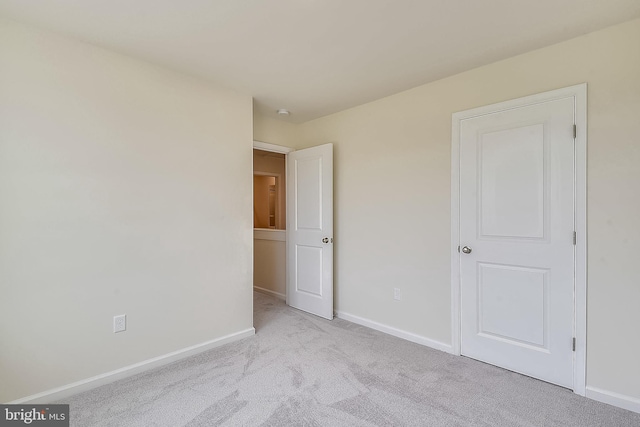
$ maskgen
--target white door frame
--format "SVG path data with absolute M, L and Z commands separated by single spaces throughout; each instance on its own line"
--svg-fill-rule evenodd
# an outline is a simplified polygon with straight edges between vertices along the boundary
M 254 140 L 253 143 L 253 148 L 259 150 L 278 153 L 285 154 L 285 155 L 291 152 L 296 151 L 292 148 L 278 145 Z
M 288 168 L 288 154 L 296 150 L 292 148 L 278 145 L 254 140 L 253 143 L 253 149 L 277 153 L 284 154 L 285 160 L 285 176 L 287 176 Z M 285 256 L 285 269 L 286 267 L 286 261 L 288 257 L 288 232 L 289 234 L 288 218 L 286 222 L 285 237 L 285 245 L 286 249 Z M 288 284 L 288 272 L 286 276 L 287 277 L 285 285 L 285 300 L 287 305 L 289 305 Z M 288 182 L 285 181 L 284 192 L 286 198 Z M 252 197 L 253 195 L 253 179 L 252 181 Z
M 574 261 L 574 335 L 576 339 L 573 368 L 573 389 L 574 393 L 584 396 L 586 391 L 586 336 L 587 254 L 586 200 L 587 192 L 587 83 L 577 85 L 455 113 L 452 116 L 451 219 L 451 298 L 452 352 L 456 355 L 461 355 L 460 262 L 459 244 L 460 215 L 460 125 L 462 120 L 534 104 L 538 104 L 565 98 L 575 98 L 574 122 L 577 128 L 575 141 L 574 164 L 574 228 L 577 234 Z

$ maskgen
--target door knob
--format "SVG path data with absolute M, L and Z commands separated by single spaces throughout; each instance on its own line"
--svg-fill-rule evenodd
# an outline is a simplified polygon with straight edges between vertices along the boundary
M 469 247 L 468 246 L 464 246 L 462 249 L 462 251 L 463 253 L 468 254 L 472 252 L 472 249 Z
M 324 243 L 328 243 L 329 241 L 330 240 L 326 237 L 322 239 L 323 244 Z

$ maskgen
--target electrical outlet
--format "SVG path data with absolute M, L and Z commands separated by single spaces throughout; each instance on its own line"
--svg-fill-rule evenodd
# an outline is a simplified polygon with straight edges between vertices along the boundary
M 114 333 L 126 331 L 126 315 L 118 315 L 113 317 L 113 331 Z
M 402 301 L 402 297 L 401 290 L 398 288 L 394 288 L 394 300 Z

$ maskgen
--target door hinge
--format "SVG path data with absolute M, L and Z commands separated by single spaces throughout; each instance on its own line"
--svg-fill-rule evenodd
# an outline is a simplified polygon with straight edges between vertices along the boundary
M 573 245 L 576 245 L 577 243 L 577 233 L 575 230 L 573 233 Z
M 575 353 L 576 349 L 576 339 L 575 336 L 572 340 L 572 351 L 574 351 Z
M 577 126 L 575 123 L 573 126 L 573 138 L 575 139 L 577 136 Z

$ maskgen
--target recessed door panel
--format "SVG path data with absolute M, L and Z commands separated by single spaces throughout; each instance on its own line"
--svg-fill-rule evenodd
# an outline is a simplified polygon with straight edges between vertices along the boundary
M 307 158 L 295 160 L 294 164 L 296 180 L 295 184 L 297 212 L 295 218 L 295 223 L 296 229 L 321 230 L 322 226 L 322 211 L 321 207 L 322 181 L 322 157 L 318 158 Z
M 480 206 L 480 236 L 485 237 L 527 238 L 540 239 L 544 238 L 545 188 L 545 160 L 544 124 L 532 125 L 484 133 L 480 136 L 478 161 Z
M 296 262 L 297 266 L 296 275 L 296 289 L 297 291 L 321 297 L 322 293 L 322 249 L 317 247 L 313 247 L 298 245 L 296 247 Z
M 547 310 L 546 295 L 547 270 L 542 269 L 479 263 L 478 290 L 479 333 L 515 342 L 545 348 Z

